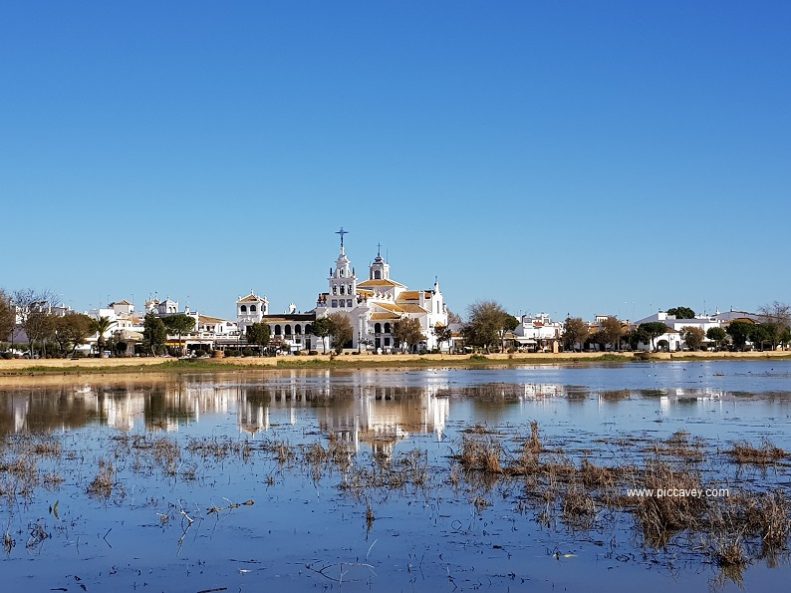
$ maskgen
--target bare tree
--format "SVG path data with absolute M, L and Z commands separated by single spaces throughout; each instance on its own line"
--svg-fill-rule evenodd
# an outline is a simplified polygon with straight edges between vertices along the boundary
M 624 329 L 620 320 L 613 316 L 609 316 L 601 324 L 600 331 L 601 337 L 605 345 L 608 344 L 613 346 L 613 349 L 620 350 L 620 340 L 624 333 Z
M 16 322 L 16 313 L 9 296 L 4 291 L 0 290 L 0 341 L 4 341 L 13 334 Z
M 404 318 L 394 323 L 393 335 L 402 344 L 406 344 L 410 351 L 421 341 L 425 339 L 419 320 L 412 318 Z
M 564 349 L 568 351 L 573 351 L 579 344 L 580 350 L 584 349 L 584 344 L 590 334 L 588 324 L 578 317 L 574 318 L 569 317 L 564 321 L 563 336 Z
M 27 288 L 14 291 L 11 296 L 12 303 L 16 308 L 19 323 L 26 333 L 31 357 L 33 356 L 33 345 L 35 340 L 46 340 L 48 332 L 52 329 L 50 314 L 51 308 L 56 298 L 55 292 L 47 290 L 39 291 Z
M 777 301 L 763 306 L 759 309 L 759 313 L 764 319 L 763 324 L 767 332 L 767 335 L 772 344 L 774 350 L 782 341 L 783 336 L 791 326 L 791 305 Z

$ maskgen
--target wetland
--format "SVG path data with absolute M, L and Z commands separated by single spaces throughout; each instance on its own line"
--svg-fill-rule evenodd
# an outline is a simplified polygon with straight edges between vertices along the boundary
M 791 577 L 788 548 L 791 511 L 791 362 L 783 360 L 519 366 L 483 368 L 237 370 L 172 374 L 14 377 L 0 381 L 0 530 L 3 539 L 2 572 L 12 590 L 257 591 L 271 586 L 283 591 L 563 590 L 632 591 L 638 582 L 642 590 L 780 590 Z

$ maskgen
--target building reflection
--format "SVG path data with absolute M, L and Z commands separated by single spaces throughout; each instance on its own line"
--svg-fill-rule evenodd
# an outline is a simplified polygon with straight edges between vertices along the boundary
M 118 430 L 177 431 L 186 425 L 198 423 L 205 417 L 221 418 L 236 417 L 236 425 L 241 432 L 256 435 L 284 424 L 295 425 L 299 423 L 316 426 L 326 435 L 352 443 L 356 449 L 364 442 L 378 453 L 389 455 L 396 443 L 416 434 L 432 435 L 439 440 L 443 437 L 449 413 L 450 400 L 438 392 L 447 390 L 447 385 L 433 382 L 420 386 L 378 386 L 364 380 L 341 384 L 315 379 L 305 381 L 298 377 L 274 382 L 245 384 L 174 381 L 77 385 L 0 391 L 0 433 L 63 431 L 89 425 L 107 426 Z
M 459 410 L 472 422 L 497 422 L 508 419 L 515 405 L 530 408 L 552 406 L 559 398 L 577 406 L 586 401 L 598 401 L 600 405 L 611 406 L 628 399 L 655 400 L 659 410 L 665 412 L 685 406 L 696 406 L 704 410 L 720 405 L 735 394 L 712 388 L 590 391 L 587 387 L 545 383 L 454 385 L 442 374 L 409 376 L 407 385 L 398 384 L 405 376 L 360 372 L 347 374 L 296 371 L 254 381 L 236 382 L 223 378 L 197 381 L 178 377 L 49 386 L 0 388 L 0 433 L 65 431 L 88 425 L 106 426 L 123 431 L 176 431 L 204 420 L 210 428 L 234 418 L 236 426 L 241 433 L 253 435 L 300 424 L 351 444 L 357 449 L 364 445 L 379 454 L 389 455 L 397 443 L 416 435 L 442 440 L 445 434 L 452 402 L 462 399 L 467 403 Z

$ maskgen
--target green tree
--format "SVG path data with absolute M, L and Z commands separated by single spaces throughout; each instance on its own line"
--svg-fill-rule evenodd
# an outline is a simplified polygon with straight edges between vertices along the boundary
M 633 350 L 637 350 L 640 343 L 648 344 L 651 339 L 649 335 L 643 330 L 638 327 L 633 329 L 628 333 L 626 337 L 630 347 Z
M 438 347 L 441 351 L 441 343 L 448 342 L 450 347 L 450 342 L 452 339 L 452 331 L 447 325 L 437 324 L 434 329 L 434 333 L 437 340 Z
M 690 326 L 682 327 L 682 337 L 690 350 L 699 350 L 705 338 L 705 333 L 703 329 L 699 327 Z
M 105 348 L 105 335 L 115 323 L 107 317 L 100 317 L 97 319 L 92 319 L 91 330 L 93 333 L 97 333 L 97 344 L 98 355 L 101 356 Z
M 620 349 L 620 342 L 621 338 L 624 334 L 624 330 L 620 320 L 613 316 L 610 316 L 602 322 L 599 330 L 601 342 L 604 345 L 612 345 L 616 349 Z
M 59 345 L 62 357 L 70 354 L 73 356 L 77 347 L 85 343 L 87 339 L 92 333 L 93 320 L 85 314 L 73 313 L 61 317 L 57 317 L 54 321 L 54 334 L 53 339 Z
M 514 316 L 509 314 L 500 304 L 494 301 L 479 301 L 468 307 L 468 322 L 463 326 L 462 331 L 466 343 L 474 347 L 483 348 L 488 352 L 502 341 L 506 332 L 511 331 L 517 327 L 519 322 Z
M 650 350 L 654 352 L 654 339 L 668 332 L 669 328 L 663 322 L 650 322 L 648 323 L 641 324 L 637 327 L 647 339 L 650 346 Z
M 268 325 L 264 323 L 254 323 L 246 327 L 246 337 L 248 344 L 251 344 L 259 346 L 259 351 L 260 355 L 263 355 L 264 348 L 270 343 L 271 331 Z
M 570 351 L 574 351 L 578 343 L 581 349 L 582 349 L 590 334 L 589 325 L 579 317 L 573 318 L 569 317 L 564 321 L 563 332 L 563 338 L 564 349 Z
M 749 340 L 755 326 L 755 324 L 747 321 L 733 321 L 728 326 L 726 330 L 732 341 L 735 348 L 743 351 L 746 346 L 746 344 Z
M 673 315 L 677 319 L 695 319 L 695 311 L 688 307 L 674 307 L 667 310 L 666 313 L 669 315 Z
M 327 318 L 330 324 L 329 335 L 330 336 L 336 353 L 340 354 L 345 346 L 353 337 L 353 329 L 348 317 L 344 314 L 339 312 L 329 315 Z
M 791 328 L 786 328 L 784 332 L 780 335 L 780 341 L 783 349 L 789 348 L 788 347 L 791 342 Z
M 175 334 L 178 336 L 179 348 L 179 352 L 183 355 L 182 339 L 182 335 L 194 332 L 196 325 L 196 320 L 192 317 L 182 313 L 179 313 L 162 318 L 164 324 L 170 334 Z
M 419 320 L 411 318 L 403 318 L 394 323 L 393 336 L 402 344 L 406 344 L 410 351 L 420 342 L 425 339 Z
M 152 313 L 148 313 L 144 319 L 143 344 L 145 350 L 149 353 L 155 355 L 160 353 L 167 339 L 167 329 L 161 318 Z
M 327 349 L 326 339 L 330 334 L 332 322 L 326 317 L 316 319 L 312 327 L 312 334 L 322 339 L 322 344 L 323 348 L 322 351 L 326 353 Z
M 15 327 L 16 321 L 16 312 L 9 296 L 4 291 L 0 290 L 0 342 L 4 342 L 9 338 Z
M 762 351 L 764 350 L 767 344 L 772 344 L 775 335 L 776 329 L 772 323 L 760 323 L 753 326 L 749 339 Z
M 706 335 L 707 339 L 711 340 L 715 344 L 715 348 L 720 349 L 724 344 L 727 339 L 728 335 L 724 329 L 720 327 L 711 327 L 706 331 Z

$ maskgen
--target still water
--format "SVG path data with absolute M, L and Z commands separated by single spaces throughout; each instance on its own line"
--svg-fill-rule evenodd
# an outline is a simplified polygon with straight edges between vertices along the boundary
M 0 500 L 5 549 L 0 565 L 6 590 L 260 591 L 343 590 L 347 591 L 502 590 L 632 591 L 699 590 L 783 590 L 791 577 L 787 558 L 755 559 L 739 578 L 726 578 L 715 564 L 685 544 L 674 542 L 661 550 L 646 550 L 629 516 L 600 513 L 586 530 L 538 521 L 535 512 L 521 505 L 523 485 L 506 479 L 482 485 L 455 481 L 451 469 L 465 433 L 471 429 L 499 435 L 507 447 L 530 433 L 530 421 L 538 421 L 544 442 L 576 459 L 592 453 L 603 463 L 644 455 L 642 444 L 684 431 L 701 440 L 713 456 L 738 441 L 767 439 L 780 448 L 791 450 L 791 363 L 777 362 L 643 363 L 469 370 L 461 369 L 247 372 L 210 374 L 8 379 L 0 384 Z M 396 485 L 349 488 L 350 466 L 306 462 L 308 446 L 341 442 L 351 454 L 351 468 L 419 465 L 426 478 Z M 788 465 L 747 472 L 706 460 L 701 472 L 723 483 L 791 491 Z M 103 467 L 113 466 L 105 490 L 97 487 Z M 36 467 L 20 466 L 23 457 Z

